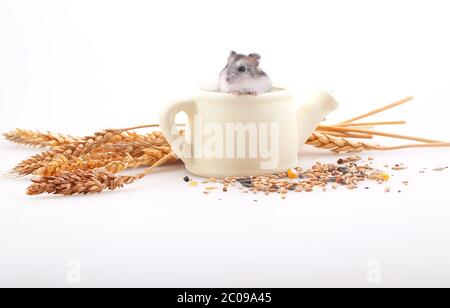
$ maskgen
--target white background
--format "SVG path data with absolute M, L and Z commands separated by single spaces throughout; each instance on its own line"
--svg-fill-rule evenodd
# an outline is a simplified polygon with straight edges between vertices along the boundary
M 410 95 L 415 95 L 416 101 L 385 114 L 382 119 L 406 119 L 409 125 L 390 129 L 400 133 L 450 140 L 449 121 L 450 23 L 448 1 L 202 1 L 0 0 L 0 132 L 18 127 L 63 132 L 76 135 L 89 134 L 102 128 L 125 127 L 155 122 L 161 105 L 176 98 L 185 97 L 200 83 L 215 79 L 231 49 L 244 53 L 259 52 L 262 56 L 262 66 L 276 82 L 286 84 L 299 93 L 312 85 L 334 90 L 342 107 L 328 119 L 343 119 Z M 375 165 L 405 163 L 410 169 L 395 174 L 391 183 L 392 193 L 384 194 L 384 186 L 373 185 L 367 190 L 291 195 L 284 202 L 278 196 L 266 197 L 232 193 L 203 196 L 200 189 L 189 188 L 180 180 L 187 174 L 182 165 L 168 167 L 123 190 L 94 196 L 54 197 L 28 197 L 24 193 L 30 179 L 0 180 L 0 286 L 72 286 L 66 278 L 71 259 L 81 266 L 81 286 L 219 287 L 378 286 L 450 286 L 450 198 L 448 194 L 449 171 L 419 174 L 419 169 L 448 166 L 450 149 L 436 150 L 409 150 L 392 153 L 370 153 L 376 158 Z M 37 152 L 1 141 L 0 171 L 5 172 L 21 160 Z M 298 164 L 307 168 L 315 161 L 335 161 L 336 156 L 306 148 Z M 371 260 L 381 267 L 382 284 L 370 284 L 366 277 L 374 268 Z M 401 184 L 402 180 L 410 180 L 408 188 Z

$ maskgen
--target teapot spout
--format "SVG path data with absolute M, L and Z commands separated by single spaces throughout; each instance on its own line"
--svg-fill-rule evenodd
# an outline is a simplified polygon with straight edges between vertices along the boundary
M 321 90 L 315 90 L 308 96 L 304 104 L 301 108 L 297 110 L 298 141 L 298 145 L 299 149 L 303 146 L 320 123 L 324 120 L 327 115 L 333 111 L 338 108 L 339 104 L 335 99 L 329 92 Z

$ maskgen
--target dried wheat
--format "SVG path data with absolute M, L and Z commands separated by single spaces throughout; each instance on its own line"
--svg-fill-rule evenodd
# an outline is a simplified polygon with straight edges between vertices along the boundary
M 329 135 L 315 132 L 311 136 L 307 141 L 306 144 L 322 149 L 326 149 L 338 153 L 354 153 L 361 152 L 365 150 L 369 150 L 376 149 L 378 146 L 371 145 L 366 143 L 354 141 L 347 139 L 338 137 L 334 137 Z
M 17 129 L 10 132 L 2 134 L 6 139 L 14 143 L 35 147 L 50 148 L 54 148 L 61 147 L 65 145 L 77 142 L 81 142 L 81 138 L 63 134 L 50 132 L 44 133 L 38 131 L 34 131 L 23 129 Z
M 149 168 L 142 172 L 132 176 L 119 176 L 102 169 L 90 170 L 77 170 L 73 172 L 62 172 L 55 176 L 46 176 L 35 179 L 32 180 L 32 185 L 27 190 L 27 194 L 32 195 L 36 195 L 44 193 L 65 195 L 82 194 L 90 194 L 99 193 L 105 190 L 114 190 L 141 179 L 153 171 L 154 169 L 167 162 L 174 159 L 173 153 L 169 153 L 163 157 Z
M 23 176 L 31 174 L 38 175 L 53 175 L 61 171 L 71 171 L 79 167 L 81 170 L 85 170 L 89 166 L 93 166 L 102 167 L 111 162 L 123 161 L 125 157 L 130 156 L 138 158 L 144 155 L 153 156 L 151 163 L 162 157 L 162 156 L 171 152 L 170 147 L 163 135 L 159 132 L 155 132 L 145 135 L 127 132 L 122 132 L 109 138 L 111 143 L 101 144 L 99 141 L 95 146 L 91 146 L 88 152 L 85 146 L 83 150 L 76 150 L 83 146 L 85 141 L 66 145 L 63 147 L 50 150 L 33 156 L 21 162 L 11 170 L 10 175 Z M 86 141 L 91 145 L 95 141 Z

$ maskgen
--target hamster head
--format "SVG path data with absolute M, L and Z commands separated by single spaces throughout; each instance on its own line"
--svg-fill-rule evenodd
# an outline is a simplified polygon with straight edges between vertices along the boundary
M 232 51 L 228 59 L 227 65 L 224 70 L 225 75 L 224 78 L 227 83 L 232 83 L 236 82 L 240 80 L 256 78 L 260 76 L 265 74 L 259 67 L 261 57 L 258 53 L 253 53 L 247 56 Z

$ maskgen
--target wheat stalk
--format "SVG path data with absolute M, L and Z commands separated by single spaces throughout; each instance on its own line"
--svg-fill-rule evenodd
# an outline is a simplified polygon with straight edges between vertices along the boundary
M 65 145 L 70 144 L 81 141 L 81 138 L 63 134 L 50 132 L 44 133 L 37 131 L 28 130 L 24 129 L 15 129 L 15 130 L 2 134 L 9 141 L 15 143 L 33 147 L 52 148 L 56 148 L 61 147 Z
M 159 166 L 169 161 L 174 159 L 173 153 L 169 153 L 163 157 L 149 168 L 142 172 L 132 176 L 119 176 L 103 169 L 97 170 L 77 170 L 73 172 L 63 172 L 55 176 L 46 176 L 35 179 L 32 180 L 32 185 L 27 190 L 27 194 L 32 195 L 36 195 L 44 193 L 65 195 L 66 196 L 76 194 L 90 194 L 99 193 L 105 190 L 114 190 L 121 188 L 125 185 L 133 183 L 141 179 L 150 173 Z
M 52 149 L 42 153 L 33 156 L 23 161 L 13 168 L 9 174 L 15 176 L 23 176 L 31 174 L 38 175 L 52 175 L 62 171 L 71 171 L 77 169 L 86 170 L 91 166 L 102 167 L 113 161 L 123 161 L 125 157 L 130 156 L 137 158 L 141 157 L 146 154 L 154 157 L 149 161 L 149 165 L 162 156 L 170 152 L 170 147 L 163 135 L 159 132 L 153 132 L 149 134 L 143 135 L 127 132 L 119 132 L 122 130 L 115 130 L 118 134 L 108 137 L 109 142 L 102 138 L 96 141 L 88 141 L 93 139 L 87 137 L 77 140 L 83 140 L 83 142 L 79 142 Z M 90 145 L 78 150 L 80 145 L 89 144 Z
M 314 132 L 311 136 L 307 141 L 306 144 L 322 149 L 326 149 L 332 151 L 336 153 L 358 153 L 358 152 L 374 150 L 377 151 L 387 151 L 404 149 L 413 148 L 427 148 L 446 147 L 450 147 L 450 143 L 442 142 L 438 142 L 418 144 L 409 144 L 394 146 L 383 146 L 365 143 L 365 142 L 354 141 L 349 139 L 338 137 L 333 136 L 328 134 L 323 134 L 319 132 Z

